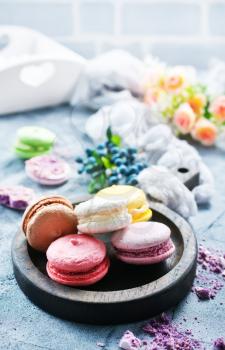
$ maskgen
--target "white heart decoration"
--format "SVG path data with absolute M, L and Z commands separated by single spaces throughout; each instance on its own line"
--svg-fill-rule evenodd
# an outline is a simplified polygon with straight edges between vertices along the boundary
M 20 80 L 26 85 L 28 85 L 32 87 L 38 87 L 42 85 L 48 81 L 54 74 L 55 70 L 55 68 L 53 63 L 48 62 L 48 63 L 39 64 L 26 66 L 21 69 L 20 74 Z

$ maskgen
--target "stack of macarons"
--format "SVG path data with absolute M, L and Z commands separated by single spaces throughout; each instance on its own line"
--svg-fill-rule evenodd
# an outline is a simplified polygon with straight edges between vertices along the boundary
M 79 204 L 73 209 L 72 203 L 62 196 L 55 196 L 43 198 L 31 205 L 24 214 L 22 224 L 23 230 L 30 245 L 35 249 L 46 253 L 48 262 L 46 267 L 49 277 L 59 283 L 72 286 L 82 286 L 95 283 L 104 277 L 108 273 L 110 262 L 105 243 L 100 239 L 98 234 L 111 233 L 111 244 L 113 248 L 115 257 L 126 263 L 139 265 L 159 263 L 172 255 L 175 249 L 174 245 L 170 237 L 170 229 L 164 224 L 158 222 L 148 221 L 152 214 L 147 207 L 147 200 L 143 191 L 131 186 L 112 186 L 112 188 L 105 189 L 89 200 Z
M 14 148 L 15 152 L 17 156 L 23 159 L 29 159 L 33 157 L 48 153 L 50 152 L 54 144 L 55 140 L 55 134 L 49 130 L 41 127 L 35 126 L 26 126 L 18 129 L 17 134 L 17 139 Z

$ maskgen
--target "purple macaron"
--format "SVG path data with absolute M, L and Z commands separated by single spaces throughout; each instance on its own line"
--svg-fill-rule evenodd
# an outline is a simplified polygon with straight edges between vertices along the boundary
M 22 186 L 0 186 L 0 204 L 4 205 L 13 209 L 23 210 L 34 200 L 35 196 L 35 194 L 33 190 L 29 188 Z
M 69 179 L 71 171 L 69 164 L 64 160 L 58 157 L 51 155 L 40 156 L 34 157 L 26 161 L 25 165 L 25 169 L 28 176 L 34 181 L 44 185 L 57 185 L 61 184 L 65 182 Z
M 113 236 L 111 242 L 116 254 L 117 258 L 122 261 L 131 264 L 143 265 L 152 264 L 158 263 L 165 260 L 173 254 L 175 250 L 175 247 L 170 237 L 171 232 L 168 226 L 164 224 L 150 221 L 151 222 L 141 222 L 135 223 L 130 225 L 124 229 L 117 231 Z

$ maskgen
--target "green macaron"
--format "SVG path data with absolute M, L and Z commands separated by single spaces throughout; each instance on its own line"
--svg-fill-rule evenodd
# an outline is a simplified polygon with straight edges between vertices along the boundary
M 35 126 L 26 126 L 18 129 L 17 134 L 17 139 L 14 148 L 17 156 L 24 159 L 28 159 L 37 156 L 50 152 L 54 144 L 55 138 L 55 134 L 47 129 L 41 127 Z

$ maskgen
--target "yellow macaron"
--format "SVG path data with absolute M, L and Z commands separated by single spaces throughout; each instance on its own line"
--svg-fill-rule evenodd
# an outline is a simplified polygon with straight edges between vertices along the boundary
M 114 185 L 101 190 L 97 194 L 97 196 L 101 196 L 107 198 L 111 200 L 115 199 L 127 199 L 127 205 L 128 211 L 132 216 L 132 223 L 138 222 L 147 221 L 152 217 L 152 211 L 149 209 L 147 199 L 145 193 L 140 189 L 133 186 L 125 185 Z

